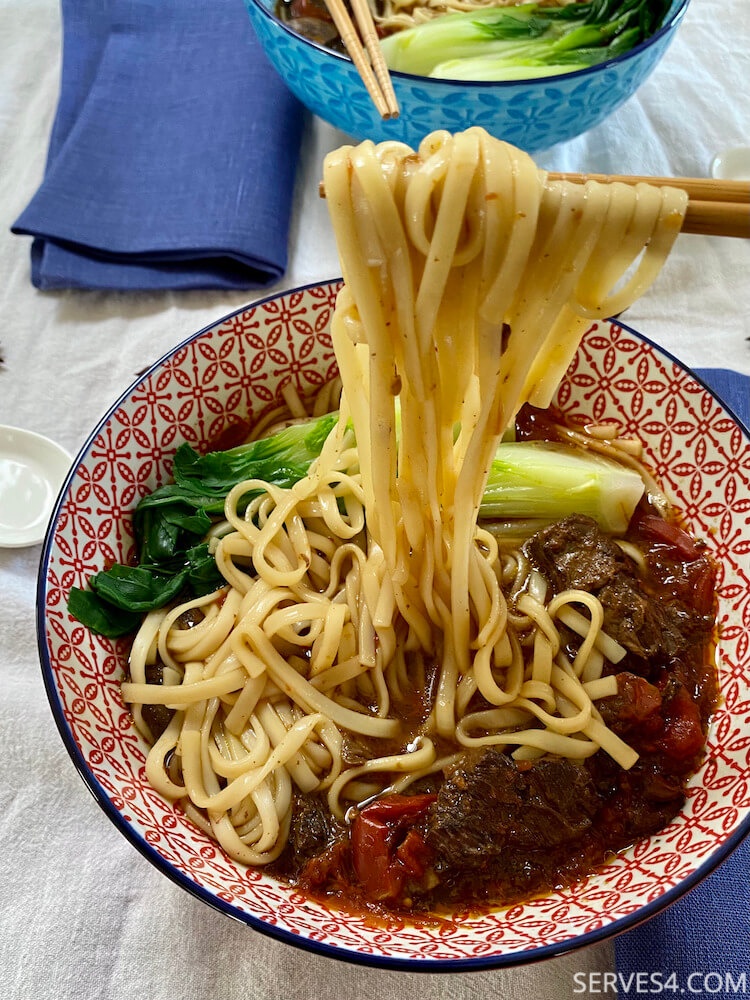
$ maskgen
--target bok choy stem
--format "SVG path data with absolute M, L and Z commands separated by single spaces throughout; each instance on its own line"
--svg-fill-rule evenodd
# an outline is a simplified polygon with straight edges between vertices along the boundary
M 418 75 L 450 79 L 498 81 L 557 75 L 588 67 L 615 57 L 639 44 L 657 30 L 669 9 L 669 0 L 592 0 L 558 7 L 545 7 L 538 3 L 441 15 L 411 28 L 393 33 L 380 41 L 389 69 Z

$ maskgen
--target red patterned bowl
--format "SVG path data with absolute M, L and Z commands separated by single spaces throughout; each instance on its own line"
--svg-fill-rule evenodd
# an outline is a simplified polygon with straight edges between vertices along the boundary
M 328 327 L 339 283 L 332 281 L 276 295 L 231 315 L 187 340 L 146 372 L 109 410 L 82 449 L 61 492 L 45 543 L 38 589 L 38 634 L 43 673 L 54 716 L 71 757 L 99 804 L 119 829 L 157 868 L 205 902 L 280 940 L 351 961 L 412 970 L 487 968 L 549 957 L 603 939 L 653 915 L 697 883 L 737 845 L 750 826 L 750 540 L 750 443 L 747 432 L 713 395 L 678 362 L 638 334 L 614 322 L 593 323 L 559 391 L 559 405 L 568 413 L 618 421 L 645 442 L 649 462 L 719 561 L 721 703 L 711 728 L 707 761 L 692 782 L 685 810 L 660 834 L 636 845 L 582 884 L 512 908 L 454 920 L 443 926 L 413 926 L 396 920 L 377 928 L 362 918 L 330 910 L 260 872 L 239 866 L 147 785 L 144 772 L 145 748 L 119 695 L 127 644 L 94 637 L 66 613 L 67 592 L 115 560 L 127 561 L 133 548 L 130 514 L 139 497 L 168 479 L 172 452 L 183 440 L 198 448 L 274 403 L 281 383 L 290 379 L 307 395 L 336 372 Z

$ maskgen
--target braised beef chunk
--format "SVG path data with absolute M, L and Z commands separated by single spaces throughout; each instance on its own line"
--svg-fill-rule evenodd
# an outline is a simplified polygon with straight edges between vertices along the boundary
M 665 773 L 653 757 L 639 759 L 630 771 L 624 771 L 606 755 L 600 754 L 588 759 L 586 764 L 596 787 L 606 803 L 597 820 L 610 848 L 616 850 L 663 829 L 679 812 L 685 801 L 683 782 L 679 776 Z
M 557 592 L 572 588 L 593 592 L 599 590 L 627 568 L 627 561 L 618 545 L 601 531 L 596 521 L 584 515 L 572 515 L 537 532 L 527 543 L 526 549 L 531 560 Z
M 526 859 L 529 854 L 576 840 L 589 828 L 600 802 L 588 773 L 582 766 L 563 758 L 542 758 L 522 771 L 507 754 L 491 748 L 482 751 L 470 752 L 447 774 L 428 821 L 426 840 L 435 853 L 435 870 L 462 871 L 481 868 L 496 861 L 512 863 L 512 854 L 521 851 Z
M 342 758 L 345 764 L 352 766 L 358 766 L 369 760 L 373 755 L 371 746 L 365 738 L 361 738 L 357 735 L 344 732 L 341 751 Z
M 623 816 L 623 831 L 621 839 L 624 844 L 631 843 L 659 832 L 678 814 L 685 801 L 684 792 L 680 780 L 661 774 L 658 770 L 644 769 L 630 777 L 635 792 L 630 796 L 630 807 L 627 811 L 621 809 Z M 625 797 L 619 801 L 624 803 Z
M 526 551 L 532 563 L 548 580 L 555 592 L 572 588 L 585 590 L 596 595 L 604 608 L 604 629 L 628 651 L 654 668 L 678 657 L 692 644 L 705 642 L 710 632 L 711 620 L 691 610 L 680 600 L 654 598 L 637 574 L 635 564 L 625 556 L 619 546 L 602 532 L 594 520 L 584 515 L 573 515 L 539 531 L 527 542 Z
M 679 602 L 655 601 L 641 590 L 636 579 L 623 574 L 611 581 L 600 590 L 597 595 L 604 609 L 604 629 L 615 639 L 627 649 L 644 659 L 653 659 L 659 662 L 680 655 L 685 649 L 695 631 L 695 616 L 691 616 Z
M 288 843 L 280 862 L 280 867 L 288 874 L 297 874 L 309 860 L 321 854 L 341 834 L 342 829 L 331 815 L 325 799 L 313 794 L 307 795 L 296 793 L 295 797 Z
M 164 732 L 171 721 L 174 711 L 162 705 L 147 705 L 142 705 L 141 714 L 152 735 L 153 742 L 157 741 Z M 146 682 L 150 684 L 163 684 L 163 665 L 160 661 L 154 664 L 146 664 L 145 669 Z

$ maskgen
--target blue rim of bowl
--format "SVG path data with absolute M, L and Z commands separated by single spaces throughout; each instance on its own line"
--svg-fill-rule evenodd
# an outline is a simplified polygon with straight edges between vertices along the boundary
M 391 957 L 386 955 L 371 955 L 309 939 L 272 925 L 221 899 L 191 880 L 157 852 L 114 806 L 108 794 L 90 769 L 68 726 L 56 687 L 46 642 L 46 584 L 51 547 L 60 510 L 80 464 L 102 428 L 118 408 L 144 380 L 181 349 L 214 328 L 253 308 L 290 294 L 340 282 L 342 278 L 331 278 L 280 291 L 250 302 L 208 325 L 185 339 L 155 362 L 126 389 L 98 422 L 77 455 L 58 495 L 45 537 L 38 574 L 36 623 L 38 647 L 45 690 L 59 733 L 76 769 L 101 809 L 130 843 L 158 870 L 176 884 L 211 907 L 269 937 L 300 949 L 349 963 L 387 970 L 430 973 L 480 971 L 526 965 L 552 958 L 613 938 L 644 923 L 676 902 L 711 874 L 741 843 L 750 833 L 749 813 L 730 837 L 678 885 L 633 913 L 606 926 L 565 941 L 505 954 L 441 960 Z M 611 321 L 648 345 L 700 384 L 726 411 L 749 440 L 750 430 L 701 378 L 669 352 L 642 334 L 618 320 Z
M 432 78 L 400 71 L 390 71 L 391 78 L 436 83 L 450 87 L 467 88 L 510 88 L 538 83 L 544 83 L 552 87 L 556 80 L 567 80 L 585 77 L 599 71 L 625 63 L 653 45 L 661 37 L 675 28 L 686 12 L 690 0 L 681 0 L 680 4 L 659 29 L 639 44 L 615 57 L 590 67 L 541 79 L 533 78 L 505 81 L 475 81 Z M 246 0 L 246 4 L 252 4 L 264 16 L 300 43 L 335 59 L 353 66 L 352 60 L 348 55 L 335 51 L 296 32 L 287 24 L 279 19 L 261 0 Z

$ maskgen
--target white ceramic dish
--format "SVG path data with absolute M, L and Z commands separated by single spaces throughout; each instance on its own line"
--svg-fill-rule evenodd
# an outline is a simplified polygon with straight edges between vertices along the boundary
M 46 437 L 24 429 L 1 425 L 0 430 L 0 547 L 15 548 L 35 545 L 43 540 L 56 497 L 71 464 L 71 457 L 64 449 Z
M 750 146 L 740 146 L 729 148 L 716 155 L 711 163 L 711 173 L 714 178 L 726 180 L 750 180 Z
M 38 633 L 43 673 L 54 716 L 71 757 L 101 807 L 119 829 L 161 872 L 215 908 L 287 943 L 350 961 L 413 971 L 484 969 L 552 957 L 623 931 L 664 908 L 703 878 L 737 845 L 750 827 L 750 742 L 748 736 L 750 693 L 750 547 L 746 544 L 750 503 L 750 442 L 747 431 L 693 374 L 647 339 L 615 322 L 592 323 L 558 393 L 558 405 L 570 414 L 616 421 L 644 441 L 647 457 L 698 535 L 705 537 L 719 564 L 719 674 L 721 701 L 710 732 L 707 762 L 693 779 L 684 811 L 660 834 L 637 844 L 583 883 L 512 908 L 462 917 L 441 925 L 411 925 L 395 919 L 379 927 L 364 917 L 331 910 L 261 872 L 236 864 L 145 782 L 145 749 L 120 695 L 128 642 L 97 639 L 66 612 L 67 592 L 115 560 L 127 561 L 133 553 L 130 515 L 139 497 L 169 479 L 171 455 L 183 440 L 199 448 L 272 405 L 283 382 L 290 379 L 305 396 L 336 373 L 328 328 L 339 283 L 330 281 L 278 294 L 239 311 L 186 340 L 145 373 L 100 421 L 76 460 L 58 502 L 43 553 L 38 588 Z

